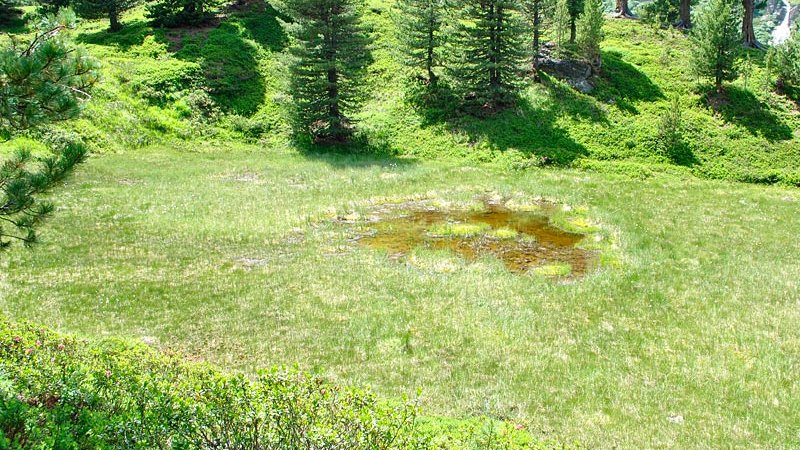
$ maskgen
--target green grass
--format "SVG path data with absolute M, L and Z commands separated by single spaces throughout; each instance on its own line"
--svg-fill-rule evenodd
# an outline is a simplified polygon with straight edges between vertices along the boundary
M 444 224 L 437 224 L 431 227 L 428 231 L 428 233 L 435 236 L 450 237 L 471 237 L 479 235 L 487 231 L 491 227 L 487 224 L 479 223 L 446 223 Z
M 45 242 L 31 250 L 15 249 L 0 260 L 0 308 L 16 319 L 29 319 L 80 335 L 129 337 L 247 372 L 276 363 L 324 373 L 343 383 L 370 386 L 390 398 L 421 389 L 425 413 L 455 416 L 481 415 L 518 421 L 538 436 L 581 441 L 590 447 L 649 448 L 784 448 L 797 446 L 800 400 L 797 360 L 800 349 L 800 251 L 799 192 L 794 189 L 735 184 L 657 173 L 644 180 L 623 175 L 565 170 L 510 171 L 499 165 L 295 152 L 288 149 L 233 146 L 213 148 L 195 144 L 189 150 L 158 147 L 92 158 L 56 197 L 58 212 L 40 233 Z M 488 192 L 509 197 L 515 204 L 533 204 L 539 197 L 571 204 L 591 226 L 605 230 L 617 247 L 618 263 L 577 282 L 566 283 L 515 275 L 490 258 L 447 265 L 449 270 L 436 270 L 441 254 L 416 253 L 417 264 L 393 260 L 381 253 L 351 243 L 349 226 L 328 219 L 355 213 L 367 217 L 372 203 L 417 198 L 467 203 Z

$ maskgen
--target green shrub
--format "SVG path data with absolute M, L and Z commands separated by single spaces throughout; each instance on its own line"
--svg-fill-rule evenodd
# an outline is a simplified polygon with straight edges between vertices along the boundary
M 384 401 L 367 391 L 334 385 L 318 377 L 281 370 L 262 371 L 252 378 L 239 374 L 226 374 L 209 365 L 185 362 L 174 354 L 166 355 L 144 345 L 115 340 L 89 342 L 58 334 L 27 323 L 12 323 L 0 315 L 0 448 L 183 449 L 421 449 L 465 448 L 474 445 L 494 449 L 546 448 L 521 429 L 508 423 L 478 418 L 462 421 L 422 418 L 423 426 L 417 426 L 418 412 L 414 403 L 407 400 L 394 402 Z
M 139 69 L 137 73 L 132 77 L 130 85 L 133 91 L 141 97 L 151 102 L 160 104 L 175 99 L 175 94 L 183 91 L 194 90 L 203 85 L 204 76 L 201 66 L 197 63 L 171 59 L 151 63 Z

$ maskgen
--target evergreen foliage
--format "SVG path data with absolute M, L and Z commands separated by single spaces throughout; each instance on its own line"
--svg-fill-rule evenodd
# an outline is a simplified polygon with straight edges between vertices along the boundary
M 779 88 L 785 84 L 789 84 L 795 87 L 800 87 L 800 25 L 793 32 L 788 40 L 784 42 L 775 48 L 775 60 L 778 77 L 778 84 Z
M 599 72 L 602 65 L 600 46 L 603 39 L 603 33 L 602 28 L 605 21 L 605 9 L 603 0 L 586 0 L 584 12 L 579 19 L 578 26 L 578 45 L 582 55 L 590 64 L 594 72 Z
M 134 7 L 141 2 L 138 0 L 73 0 L 73 7 L 78 15 L 84 18 L 91 19 L 98 19 L 108 17 L 110 25 L 109 31 L 119 31 L 122 27 L 120 20 L 120 16 L 126 11 Z
M 0 52 L 0 129 L 7 135 L 45 123 L 72 118 L 79 113 L 78 96 L 87 96 L 86 92 L 97 80 L 96 63 L 81 51 L 70 46 L 63 32 L 74 24 L 74 15 L 68 10 L 63 10 L 58 17 L 48 16 L 39 24 L 39 28 L 31 41 L 22 47 L 16 42 Z M 64 179 L 86 155 L 84 145 L 68 142 L 61 151 L 48 156 L 34 158 L 30 151 L 21 149 L 13 156 L 0 164 L 0 249 L 8 248 L 15 239 L 29 245 L 36 242 L 36 228 L 53 210 L 51 203 L 39 201 L 38 197 Z
M 356 0 L 288 0 L 285 4 L 287 11 L 294 21 L 285 25 L 287 31 L 291 38 L 290 91 L 294 101 L 295 129 L 302 133 L 307 133 L 317 142 L 345 142 L 352 136 L 353 115 L 359 107 L 363 99 L 363 88 L 367 67 L 371 60 L 368 35 L 361 22 L 359 4 Z
M 539 59 L 541 55 L 542 36 L 544 28 L 544 24 L 545 18 L 549 15 L 552 8 L 552 0 L 521 0 L 522 10 L 528 22 L 532 36 L 531 43 L 531 54 L 532 66 L 537 81 L 539 81 Z
M 395 17 L 397 39 L 400 43 L 404 58 L 404 63 L 419 77 L 424 77 L 425 82 L 432 85 L 436 83 L 438 77 L 434 70 L 440 63 L 440 50 L 443 38 L 442 28 L 444 9 L 443 0 L 399 0 L 397 4 L 397 13 Z
M 508 0 L 486 0 L 481 2 L 466 0 L 461 10 L 459 19 L 454 26 L 455 30 L 450 47 L 452 51 L 450 56 L 453 60 L 447 66 L 455 88 L 466 101 L 469 112 L 490 113 L 514 102 L 520 88 L 524 71 L 524 63 L 528 55 L 524 50 L 525 32 L 517 2 Z
M 555 5 L 553 11 L 552 22 L 554 43 L 556 47 L 556 51 L 559 56 L 562 54 L 564 45 L 566 44 L 569 38 L 571 18 L 570 14 L 569 3 L 570 0 L 555 0 Z
M 734 64 L 740 52 L 741 44 L 741 6 L 739 0 L 710 0 L 707 4 L 703 5 L 695 21 L 695 26 L 691 34 L 692 66 L 696 76 L 713 78 L 717 92 L 722 92 L 723 82 L 735 79 L 737 74 Z
M 86 157 L 86 150 L 83 145 L 76 143 L 69 143 L 66 148 L 57 154 L 39 158 L 34 158 L 28 149 L 19 149 L 15 155 L 0 164 L 0 250 L 8 248 L 13 241 L 21 241 L 27 246 L 37 243 L 36 227 L 53 212 L 54 206 L 49 202 L 39 200 L 39 196 L 52 188 L 70 174 L 74 167 Z
M 62 8 L 66 8 L 71 6 L 71 0 L 38 0 L 37 2 L 39 11 L 45 14 L 54 14 L 59 12 Z
M 167 27 L 196 26 L 208 22 L 214 18 L 219 8 L 223 4 L 222 0 L 159 0 L 148 5 L 147 10 L 146 17 L 150 19 L 155 26 Z
M 17 8 L 18 4 L 16 0 L 0 0 L 0 24 L 2 24 L 10 21 L 20 14 L 21 11 Z
M 570 32 L 569 41 L 572 45 L 576 42 L 577 32 L 577 22 L 581 14 L 583 13 L 585 0 L 566 0 L 568 9 L 569 17 L 569 22 Z
M 57 16 L 48 16 L 39 23 L 35 36 L 25 44 L 14 41 L 10 47 L 0 50 L 0 130 L 10 131 L 25 129 L 44 123 L 72 118 L 79 113 L 78 102 L 81 97 L 88 97 L 87 90 L 98 80 L 97 63 L 81 49 L 71 46 L 64 32 L 74 25 L 74 13 L 65 9 Z

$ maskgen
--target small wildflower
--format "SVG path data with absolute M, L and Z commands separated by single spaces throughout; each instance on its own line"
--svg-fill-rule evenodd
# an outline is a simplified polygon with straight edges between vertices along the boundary
M 35 343 L 36 346 L 38 347 L 42 346 L 42 342 L 39 340 L 38 339 Z
M 64 350 L 65 349 L 65 345 L 63 343 L 59 343 L 57 347 L 59 351 L 60 350 Z
M 110 378 L 111 376 L 111 372 L 110 370 L 106 370 L 105 373 L 106 378 Z
M 33 348 L 26 348 L 25 350 L 25 354 L 28 355 L 29 355 L 34 351 Z
M 22 337 L 20 336 L 14 336 L 13 341 L 16 343 L 20 343 L 22 341 Z
M 518 424 L 520 423 L 516 424 L 515 425 L 515 429 L 517 430 L 521 430 L 525 428 L 526 427 L 522 424 Z

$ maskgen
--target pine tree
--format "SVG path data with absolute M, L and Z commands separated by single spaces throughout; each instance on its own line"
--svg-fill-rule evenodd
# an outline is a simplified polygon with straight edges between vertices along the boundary
M 15 41 L 10 47 L 0 51 L 0 130 L 10 131 L 27 129 L 43 123 L 69 119 L 75 117 L 79 111 L 78 105 L 80 97 L 88 96 L 87 91 L 98 79 L 97 63 L 83 51 L 70 45 L 65 33 L 74 23 L 74 14 L 67 10 L 63 10 L 57 18 L 53 17 L 46 18 L 32 40 L 22 45 Z
M 109 31 L 119 31 L 122 27 L 120 20 L 120 16 L 126 11 L 134 7 L 141 2 L 139 0 L 73 0 L 73 7 L 78 15 L 83 18 L 92 19 L 109 18 L 110 25 Z
M 603 0 L 586 0 L 584 11 L 579 20 L 578 25 L 578 46 L 583 56 L 590 64 L 594 72 L 599 72 L 602 64 L 600 45 L 603 39 L 603 33 L 602 28 L 605 21 L 605 9 Z
M 567 0 L 567 3 L 569 15 L 569 20 L 570 32 L 569 43 L 573 44 L 576 42 L 577 30 L 577 22 L 582 13 L 583 13 L 585 0 Z
M 14 41 L 9 48 L 0 50 L 0 131 L 7 136 L 41 124 L 75 117 L 79 112 L 78 101 L 97 80 L 96 62 L 88 58 L 84 52 L 70 45 L 64 32 L 74 24 L 74 15 L 68 10 L 62 10 L 58 17 L 46 17 L 30 42 L 22 45 Z M 14 240 L 30 245 L 37 241 L 36 228 L 54 209 L 51 203 L 41 201 L 38 197 L 62 181 L 86 155 L 85 146 L 75 143 L 68 143 L 51 156 L 33 158 L 29 150 L 21 149 L 13 156 L 0 164 L 0 250 L 8 248 Z
M 714 78 L 716 91 L 721 93 L 723 82 L 735 79 L 737 74 L 734 65 L 741 46 L 741 34 L 739 26 L 741 22 L 741 7 L 738 0 L 710 0 L 702 8 L 696 19 L 694 28 L 691 34 L 692 67 L 695 74 L 701 77 Z
M 555 7 L 553 13 L 553 24 L 554 42 L 556 46 L 557 55 L 561 56 L 563 52 L 563 47 L 566 43 L 569 37 L 571 20 L 569 10 L 569 0 L 556 0 Z
M 397 13 L 395 17 L 397 35 L 404 57 L 404 63 L 419 75 L 420 71 L 426 84 L 435 85 L 438 78 L 434 70 L 439 64 L 439 54 L 442 41 L 442 23 L 444 7 L 442 0 L 399 0 L 397 4 Z
M 491 112 L 513 103 L 521 84 L 526 56 L 524 49 L 524 29 L 516 2 L 512 0 L 466 0 L 460 13 L 452 39 L 452 61 L 448 68 L 448 72 L 456 87 L 471 106 L 477 106 L 481 113 Z
M 628 0 L 616 0 L 615 13 L 616 18 L 635 18 L 635 16 L 630 9 Z
M 12 21 L 14 19 L 19 16 L 21 12 L 18 8 L 18 4 L 16 0 L 0 0 L 0 24 Z
M 37 3 L 39 8 L 39 12 L 46 14 L 55 14 L 59 12 L 62 8 L 70 7 L 71 0 L 38 0 Z
M 541 56 L 541 41 L 544 24 L 544 18 L 549 14 L 549 10 L 552 9 L 552 0 L 521 0 L 522 9 L 527 20 L 532 34 L 531 47 L 532 68 L 536 82 L 540 81 L 539 70 L 539 60 Z
M 354 0 L 288 0 L 285 6 L 293 21 L 284 25 L 291 38 L 290 54 L 292 58 L 290 69 L 291 76 L 290 89 L 295 105 L 295 129 L 311 135 L 316 142 L 342 142 L 348 140 L 352 133 L 352 115 L 360 105 L 362 99 L 364 79 L 367 67 L 371 60 L 368 47 L 369 39 L 360 19 L 360 5 Z
M 681 29 L 688 29 L 692 28 L 691 13 L 691 6 L 692 0 L 679 0 L 679 20 L 675 26 Z
M 800 26 L 799 24 L 791 34 L 789 39 L 777 46 L 773 49 L 775 63 L 777 71 L 777 88 L 781 92 L 786 84 L 796 87 L 800 87 Z
M 222 0 L 158 0 L 148 5 L 147 10 L 146 17 L 152 20 L 153 25 L 164 27 L 197 26 L 207 22 L 212 19 L 223 2 Z M 96 1 L 105 1 L 103 0 L 93 0 Z
M 754 26 L 755 4 L 755 0 L 742 0 L 743 11 L 742 24 L 742 37 L 744 46 L 751 48 L 762 48 L 761 44 L 756 39 Z M 790 10 L 787 14 L 791 12 Z

